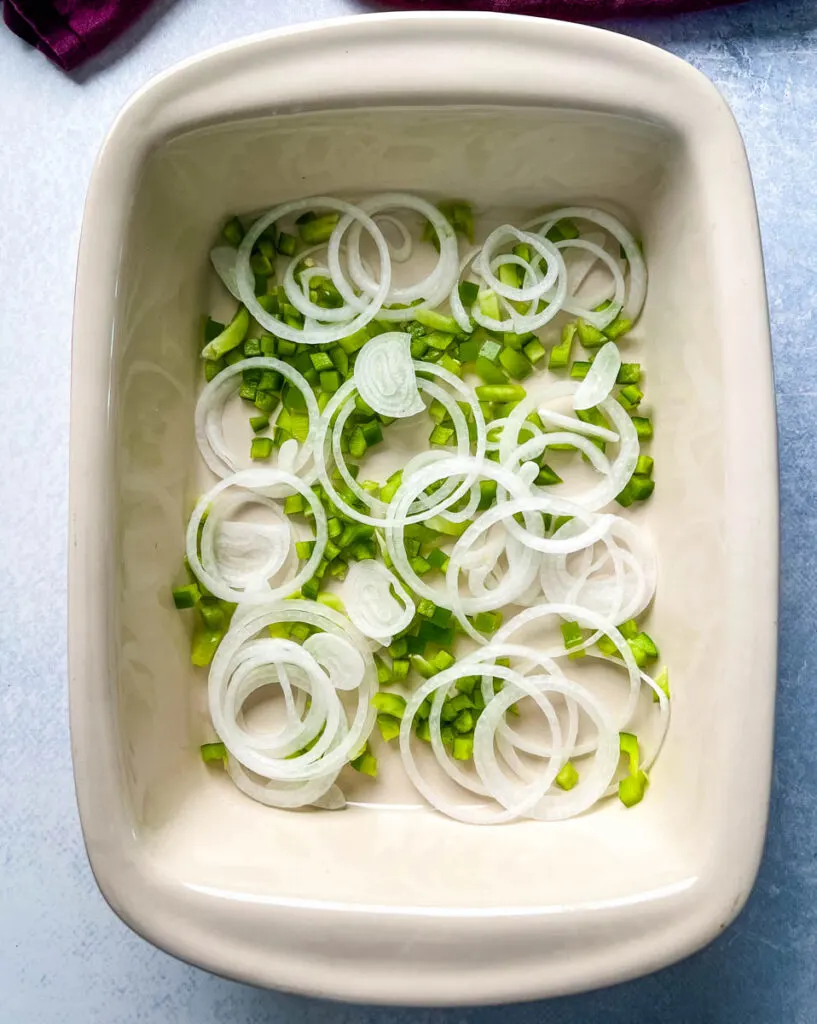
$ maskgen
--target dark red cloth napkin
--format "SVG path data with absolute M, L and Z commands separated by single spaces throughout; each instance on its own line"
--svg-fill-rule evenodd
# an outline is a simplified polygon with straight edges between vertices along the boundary
M 19 36 L 39 49 L 63 70 L 69 71 L 100 52 L 138 19 L 154 0 L 1 0 L 5 24 Z
M 614 16 L 649 16 L 708 9 L 739 2 L 743 0 L 390 0 L 390 7 L 417 10 L 485 10 L 504 13 L 513 13 L 579 21 L 595 21 Z
M 100 52 L 143 14 L 154 0 L 1 0 L 6 25 L 29 43 L 37 47 L 62 69 L 68 71 Z M 481 9 L 568 19 L 593 21 L 616 15 L 653 15 L 713 7 L 739 0 L 467 0 L 413 1 L 391 0 L 388 6 L 418 9 Z
M 539 16 L 578 21 L 595 21 L 614 16 L 649 16 L 708 9 L 739 2 L 743 0 L 390 0 L 390 7 L 418 10 L 483 10 Z

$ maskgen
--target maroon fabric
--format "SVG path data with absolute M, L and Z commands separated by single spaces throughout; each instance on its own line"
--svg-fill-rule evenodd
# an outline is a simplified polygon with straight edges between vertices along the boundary
M 5 23 L 19 36 L 39 49 L 64 70 L 71 70 L 101 51 L 141 16 L 154 0 L 1 0 Z M 537 15 L 575 20 L 596 20 L 615 15 L 651 15 L 714 7 L 740 0 L 438 0 L 405 2 L 392 0 L 387 6 L 420 9 L 473 9 Z
M 153 0 L 1 0 L 6 25 L 19 36 L 39 49 L 63 70 L 71 70 L 101 51 L 140 17 Z
M 595 21 L 614 16 L 650 16 L 713 8 L 743 1 L 739 0 L 390 0 L 389 7 L 419 10 L 486 10 L 498 12 L 541 16 L 576 21 Z

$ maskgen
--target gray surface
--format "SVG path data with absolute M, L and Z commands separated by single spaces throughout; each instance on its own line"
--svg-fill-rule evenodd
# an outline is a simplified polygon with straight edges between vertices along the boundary
M 0 1021 L 12 1024 L 120 1024 L 302 1022 L 540 1022 L 587 1024 L 644 1021 L 812 1024 L 817 1018 L 817 749 L 815 598 L 816 543 L 814 430 L 817 425 L 817 368 L 812 318 L 813 240 L 817 234 L 815 131 L 817 116 L 817 13 L 811 1 L 774 3 L 755 0 L 743 8 L 618 26 L 687 58 L 715 81 L 732 105 L 745 137 L 757 189 L 769 281 L 780 420 L 783 521 L 783 568 L 777 758 L 770 834 L 760 880 L 745 912 L 721 940 L 686 962 L 644 980 L 591 995 L 501 1010 L 391 1011 L 344 1007 L 253 990 L 182 965 L 137 938 L 106 908 L 93 883 L 81 843 L 71 779 L 67 729 L 64 630 L 70 321 L 75 257 L 84 193 L 94 157 L 114 114 L 129 94 L 165 66 L 218 42 L 283 23 L 357 12 L 361 5 L 340 0 L 180 0 L 166 5 L 124 47 L 81 82 L 67 78 L 6 33 L 0 32 L 0 330 L 4 350 L 0 390 L 4 428 L 0 436 L 0 727 Z

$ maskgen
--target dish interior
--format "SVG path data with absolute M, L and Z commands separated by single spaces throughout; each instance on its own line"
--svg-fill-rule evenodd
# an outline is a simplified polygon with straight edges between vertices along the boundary
M 605 114 L 530 108 L 441 108 L 332 111 L 244 120 L 183 134 L 154 149 L 140 175 L 120 267 L 111 402 L 115 449 L 117 606 L 112 650 L 122 751 L 134 832 L 153 866 L 169 881 L 206 892 L 279 901 L 414 907 L 562 909 L 641 900 L 691 886 L 707 861 L 717 808 L 710 782 L 729 667 L 719 645 L 724 610 L 726 521 L 720 399 L 722 386 L 707 209 L 682 139 L 658 124 Z M 193 407 L 202 382 L 199 354 L 200 315 L 215 308 L 207 254 L 225 217 L 308 195 L 354 195 L 395 190 L 468 198 L 480 209 L 542 210 L 564 204 L 600 205 L 621 215 L 643 240 L 650 276 L 646 307 L 623 357 L 645 364 L 648 404 L 655 423 L 656 493 L 635 516 L 648 526 L 658 552 L 660 579 L 648 630 L 659 642 L 672 685 L 672 725 L 644 802 L 628 812 L 614 799 L 580 818 L 556 824 L 525 823 L 479 828 L 448 820 L 421 805 L 405 779 L 398 758 L 385 759 L 378 784 L 360 778 L 346 789 L 352 805 L 342 812 L 277 812 L 239 794 L 225 775 L 202 765 L 198 745 L 209 739 L 205 673 L 189 665 L 188 619 L 174 611 L 170 592 L 183 555 L 185 523 L 204 480 L 193 434 Z

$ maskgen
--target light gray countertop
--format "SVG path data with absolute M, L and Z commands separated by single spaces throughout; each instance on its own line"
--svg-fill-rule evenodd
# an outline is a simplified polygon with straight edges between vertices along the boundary
M 707 73 L 730 102 L 744 135 L 757 191 L 769 286 L 780 425 L 783 569 L 776 771 L 769 840 L 758 884 L 743 915 L 720 940 L 686 962 L 637 982 L 590 995 L 500 1010 L 392 1011 L 339 1006 L 255 990 L 222 980 L 171 959 L 132 934 L 105 905 L 93 882 L 82 846 L 72 784 L 67 721 L 65 623 L 70 330 L 75 260 L 84 196 L 93 160 L 117 110 L 135 89 L 176 61 L 231 38 L 283 24 L 361 12 L 363 6 L 350 0 L 181 0 L 163 3 L 109 59 L 81 78 L 66 77 L 8 33 L 0 30 L 0 398 L 4 428 L 0 436 L 0 923 L 0 1022 L 11 1024 L 194 1024 L 277 1022 L 480 1022 L 574 1024 L 656 1021 L 713 1024 L 810 1024 L 817 1020 L 817 638 L 814 626 L 817 596 L 817 368 L 813 310 L 817 224 L 817 8 L 811 0 L 761 0 L 720 11 L 615 26 L 673 51 Z

